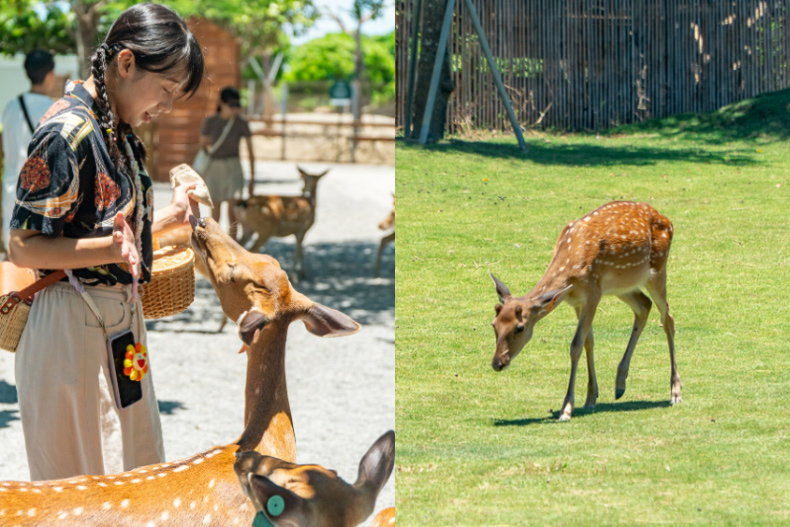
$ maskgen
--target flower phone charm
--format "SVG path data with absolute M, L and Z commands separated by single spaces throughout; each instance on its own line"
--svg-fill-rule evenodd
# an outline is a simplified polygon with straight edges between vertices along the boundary
M 140 381 L 148 371 L 147 348 L 140 343 L 136 343 L 133 347 L 130 343 L 127 347 L 124 362 L 124 374 L 128 376 L 132 381 Z

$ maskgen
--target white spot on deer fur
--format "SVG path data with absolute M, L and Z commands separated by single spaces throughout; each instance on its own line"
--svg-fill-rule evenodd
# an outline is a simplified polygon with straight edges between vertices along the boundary
M 155 527 L 156 524 L 155 523 L 152 519 L 151 521 L 148 521 L 145 525 L 145 527 Z
M 167 476 L 167 473 L 162 473 L 158 474 L 158 477 L 161 477 L 159 478 Z
M 246 511 L 248 510 L 248 506 L 245 502 L 240 508 L 241 511 Z
M 87 488 L 87 487 L 83 485 L 80 485 L 76 487 L 78 491 L 79 490 L 86 490 Z
M 208 487 L 209 488 L 213 488 L 213 487 L 215 483 L 215 479 L 212 479 L 209 484 Z
M 176 508 L 178 508 L 182 502 L 181 498 L 179 497 L 177 497 L 173 502 L 173 506 Z
M 196 502 L 194 501 L 193 500 L 190 504 L 190 510 L 194 510 L 196 506 Z
M 564 271 L 566 267 L 565 266 L 561 266 L 563 267 L 560 267 L 559 272 L 563 272 Z
M 169 512 L 166 511 L 161 514 L 161 520 L 164 521 L 168 520 L 169 518 Z
M 388 524 L 394 524 L 395 522 L 395 517 L 393 517 L 389 519 Z
M 107 484 L 102 482 L 99 482 L 97 485 L 101 487 L 107 487 Z
M 32 517 L 36 515 L 36 509 L 34 508 L 30 508 L 32 509 L 29 509 L 27 514 L 28 514 L 29 517 Z
M 142 479 L 138 478 L 133 480 L 132 479 L 131 483 L 137 483 L 142 482 Z
M 194 461 L 193 460 L 193 464 L 197 465 L 203 462 L 204 460 L 203 458 L 199 458 Z
M 82 507 L 78 507 L 72 511 L 75 516 L 79 516 L 84 512 L 84 508 Z
M 211 522 L 211 515 L 209 514 L 205 514 L 207 515 L 203 518 L 203 522 L 201 522 L 205 525 L 209 525 Z
M 215 512 L 218 511 L 218 504 L 215 504 L 214 506 L 214 510 Z
M 189 465 L 182 465 L 173 470 L 174 473 L 181 472 L 190 468 Z
M 130 500 L 128 499 L 124 499 L 121 503 L 121 508 L 125 508 L 129 506 Z
M 155 476 L 151 475 L 152 476 L 148 476 L 147 475 L 146 480 L 154 480 L 155 478 Z
M 122 481 L 117 481 L 113 483 L 116 485 L 122 485 L 125 483 Z
M 58 519 L 61 520 L 65 519 L 67 517 L 67 513 L 66 512 L 62 512 L 64 513 L 59 514 Z
M 102 506 L 103 510 L 110 510 L 112 506 L 113 505 L 109 502 L 104 502 Z
M 37 488 L 32 490 L 34 491 L 32 492 L 36 493 L 40 493 L 43 492 L 39 489 Z

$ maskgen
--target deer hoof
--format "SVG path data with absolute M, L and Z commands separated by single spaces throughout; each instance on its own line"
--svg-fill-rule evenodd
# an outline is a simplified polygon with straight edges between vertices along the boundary
M 561 414 L 558 420 L 560 422 L 565 422 L 570 421 L 571 417 L 571 415 L 567 414 Z
M 625 392 L 625 388 L 616 388 L 615 399 L 617 400 L 621 398 L 624 394 Z
M 671 405 L 674 405 L 679 403 L 682 402 L 682 397 L 679 395 L 673 395 L 670 401 Z

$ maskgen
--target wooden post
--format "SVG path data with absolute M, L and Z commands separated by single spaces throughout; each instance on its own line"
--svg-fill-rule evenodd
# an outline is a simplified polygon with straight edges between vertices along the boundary
M 281 142 L 281 159 L 284 160 L 286 159 L 286 120 L 288 108 L 288 83 L 283 83 L 282 99 L 281 104 L 282 119 Z
M 523 152 L 527 153 L 528 149 L 522 134 L 520 128 L 503 83 L 497 66 L 495 62 L 475 9 L 472 0 L 465 0 L 471 18 L 480 39 L 480 43 L 486 56 L 499 92 L 502 101 L 506 108 L 510 121 L 518 140 L 520 148 Z
M 454 7 L 455 5 L 455 0 L 447 0 L 445 15 L 440 36 L 440 41 L 435 60 L 434 68 L 432 74 L 428 97 L 419 140 L 419 144 L 426 144 L 434 105 L 439 82 L 442 64 L 445 56 Z
M 409 138 L 411 134 L 413 103 L 415 83 L 417 55 L 419 27 L 421 18 L 421 10 L 422 0 L 416 0 L 416 7 L 412 14 L 412 24 L 411 47 L 410 59 L 408 75 L 408 82 L 406 104 L 406 113 L 404 116 L 404 137 Z

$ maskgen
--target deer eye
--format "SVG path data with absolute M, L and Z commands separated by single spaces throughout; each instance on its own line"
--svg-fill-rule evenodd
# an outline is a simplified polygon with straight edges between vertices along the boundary
M 517 325 L 515 329 L 515 333 L 519 333 L 523 332 L 525 328 L 524 325 L 520 324 L 518 325 Z

